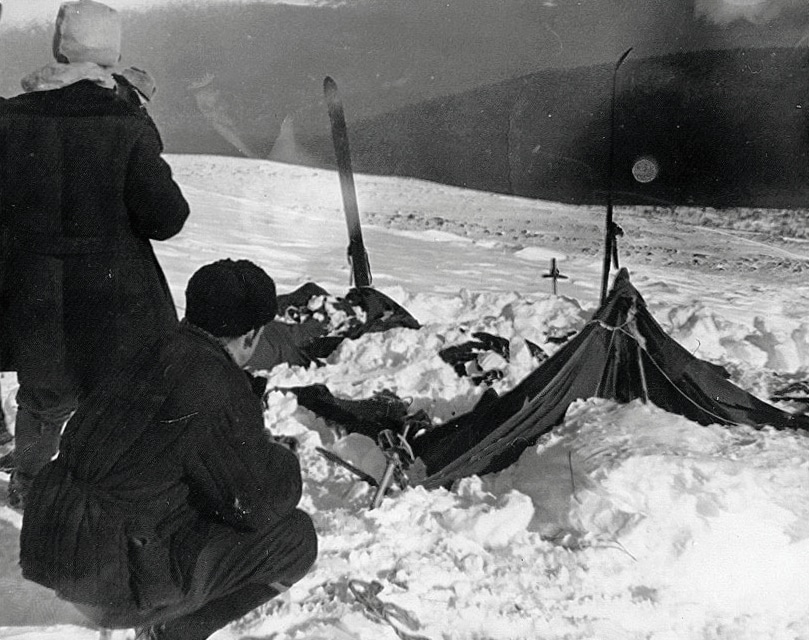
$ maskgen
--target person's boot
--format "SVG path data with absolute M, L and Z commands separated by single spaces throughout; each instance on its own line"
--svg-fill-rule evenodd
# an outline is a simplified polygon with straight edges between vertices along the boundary
M 15 467 L 26 475 L 32 478 L 54 457 L 58 450 L 62 423 L 50 423 L 42 420 L 21 409 L 17 415 L 15 426 L 15 450 L 14 459 Z
M 0 457 L 0 472 L 4 472 L 9 473 L 13 471 L 16 467 L 15 456 L 13 448 L 12 450 L 1 456 Z
M 26 496 L 33 482 L 33 478 L 22 472 L 14 470 L 11 475 L 8 487 L 8 503 L 10 507 L 20 512 L 24 512 Z
M 254 584 L 245 586 L 230 595 L 208 603 L 195 612 L 167 622 L 162 625 L 158 634 L 154 636 L 154 640 L 205 640 L 217 631 L 232 622 L 242 617 L 255 608 L 267 602 L 279 594 L 279 588 L 269 585 Z M 152 636 L 146 636 L 147 640 L 152 640 Z
M 5 415 L 1 404 L 0 407 L 0 446 L 5 445 L 11 442 L 15 438 L 8 429 L 6 424 Z

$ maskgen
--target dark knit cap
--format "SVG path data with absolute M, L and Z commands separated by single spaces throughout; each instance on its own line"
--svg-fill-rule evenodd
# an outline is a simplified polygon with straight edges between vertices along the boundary
M 238 337 L 273 320 L 277 311 L 276 289 L 273 280 L 258 266 L 247 260 L 224 259 L 202 267 L 192 275 L 186 288 L 186 320 L 217 337 Z

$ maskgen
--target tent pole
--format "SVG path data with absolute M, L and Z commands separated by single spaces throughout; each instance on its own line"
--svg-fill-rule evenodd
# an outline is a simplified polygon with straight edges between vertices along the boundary
M 639 342 L 636 347 L 637 351 L 638 363 L 639 371 L 641 379 L 642 387 L 642 394 L 643 392 L 642 400 L 644 404 L 648 404 L 649 399 L 649 395 L 646 376 L 642 358 L 643 350 Z
M 631 307 L 627 315 L 630 319 L 627 323 L 629 335 L 635 340 L 638 369 L 641 382 L 642 402 L 647 405 L 649 401 L 649 393 L 647 380 L 643 360 L 643 353 L 645 349 L 645 342 L 643 337 L 638 328 L 636 320 L 637 310 L 637 300 L 633 299 Z
M 602 275 L 600 303 L 603 305 L 606 300 L 610 270 L 610 265 L 614 250 L 615 234 L 613 218 L 613 186 L 615 143 L 615 115 L 617 78 L 618 70 L 634 47 L 630 47 L 620 57 L 616 63 L 613 71 L 610 110 L 609 148 L 608 167 L 607 201 L 606 210 L 604 255 Z

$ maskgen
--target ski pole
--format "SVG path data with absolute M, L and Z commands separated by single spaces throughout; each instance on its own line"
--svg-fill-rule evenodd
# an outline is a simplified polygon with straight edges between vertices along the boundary
M 557 266 L 556 258 L 551 258 L 551 263 L 549 271 L 547 274 L 543 274 L 542 278 L 552 278 L 552 289 L 553 295 L 557 295 L 557 281 L 561 279 L 567 279 L 569 278 L 561 273 Z
M 393 479 L 394 473 L 406 462 L 408 466 L 413 463 L 413 455 L 409 445 L 406 440 L 410 427 L 409 423 L 404 425 L 401 435 L 395 436 L 393 432 L 389 430 L 381 431 L 378 437 L 379 442 L 383 449 L 387 460 L 385 471 L 373 498 L 370 508 L 374 509 L 379 507 Z

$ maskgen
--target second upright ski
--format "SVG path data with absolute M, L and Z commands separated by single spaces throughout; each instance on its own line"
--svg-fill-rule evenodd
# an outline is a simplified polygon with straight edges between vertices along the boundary
M 328 110 L 336 158 L 349 237 L 348 256 L 352 271 L 354 286 L 358 288 L 370 287 L 372 282 L 370 266 L 362 235 L 351 161 L 347 129 L 342 103 L 336 83 L 332 78 L 327 76 L 324 81 L 324 94 Z

